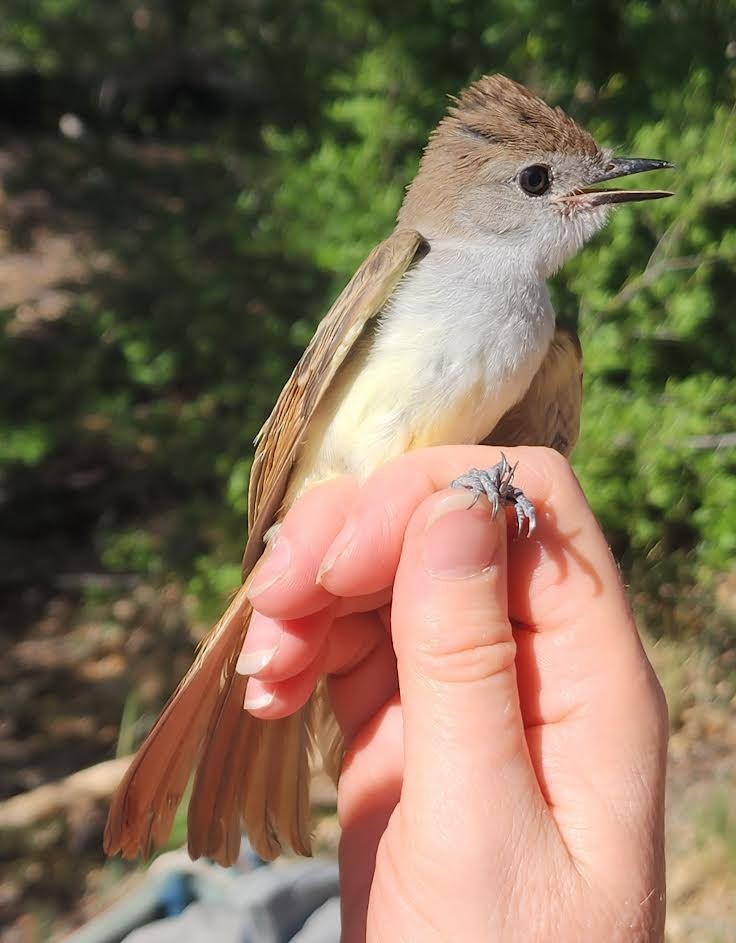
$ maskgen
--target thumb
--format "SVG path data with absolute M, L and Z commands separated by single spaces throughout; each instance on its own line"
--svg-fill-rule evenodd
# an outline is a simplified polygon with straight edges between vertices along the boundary
M 457 814 L 476 828 L 502 829 L 498 837 L 507 840 L 509 818 L 525 800 L 541 805 L 541 798 L 528 753 L 520 710 L 514 662 L 515 646 L 507 609 L 507 572 L 505 518 L 502 512 L 494 521 L 485 499 L 470 509 L 471 495 L 461 491 L 446 491 L 429 497 L 419 508 L 408 526 L 395 582 L 391 622 L 398 667 L 404 728 L 404 781 L 402 789 L 402 811 L 415 818 L 420 829 L 442 817 L 451 835 L 460 825 Z

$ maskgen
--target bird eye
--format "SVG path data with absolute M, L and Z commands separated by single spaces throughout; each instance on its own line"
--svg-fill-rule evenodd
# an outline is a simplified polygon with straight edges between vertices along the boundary
M 551 187 L 551 176 L 549 168 L 543 165 L 533 165 L 522 170 L 519 175 L 519 183 L 522 189 L 528 194 L 532 196 L 538 196 L 543 194 Z

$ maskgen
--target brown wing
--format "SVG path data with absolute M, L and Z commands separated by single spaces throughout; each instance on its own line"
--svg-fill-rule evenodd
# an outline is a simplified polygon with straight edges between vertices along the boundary
M 578 438 L 582 399 L 582 353 L 577 334 L 558 325 L 545 358 L 523 399 L 505 414 L 483 443 L 494 445 L 541 445 L 553 448 L 566 456 L 570 455 Z
M 105 834 L 105 851 L 110 854 L 121 851 L 126 858 L 148 853 L 165 841 L 193 767 L 197 766 L 188 813 L 189 848 L 192 857 L 209 856 L 228 866 L 237 858 L 242 815 L 253 846 L 266 858 L 278 853 L 283 838 L 302 854 L 309 854 L 309 829 L 307 731 L 304 712 L 274 723 L 261 721 L 241 709 L 247 680 L 234 670 L 252 612 L 243 585 L 222 617 L 202 645 L 193 665 L 177 689 L 132 762 L 112 801 Z M 274 410 L 259 435 L 249 494 L 250 533 L 244 564 L 248 570 L 262 553 L 262 539 L 282 501 L 286 482 L 313 413 L 339 367 L 368 322 L 379 312 L 412 262 L 427 246 L 419 233 L 406 231 L 394 234 L 371 253 L 329 311 L 280 396 Z
M 243 571 L 246 576 L 261 554 L 264 534 L 272 524 L 282 501 L 290 472 L 299 453 L 311 416 L 328 389 L 337 371 L 371 319 L 383 308 L 400 279 L 416 259 L 429 249 L 420 233 L 412 231 L 396 231 L 376 247 L 362 264 L 321 322 L 313 338 L 282 391 L 271 414 L 256 438 L 256 450 L 249 484 L 249 537 L 243 560 Z

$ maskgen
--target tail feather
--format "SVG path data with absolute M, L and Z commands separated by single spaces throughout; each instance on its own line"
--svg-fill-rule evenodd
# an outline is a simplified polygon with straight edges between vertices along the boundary
M 306 723 L 310 707 L 306 706 L 288 717 L 262 724 L 255 746 L 258 752 L 258 763 L 250 762 L 247 780 L 241 782 L 240 807 L 250 842 L 258 854 L 267 861 L 280 855 L 283 844 L 287 844 L 298 854 L 311 855 L 311 842 L 309 816 L 309 755 Z
M 311 831 L 309 797 L 309 758 L 310 750 L 309 733 L 312 704 L 311 700 L 300 711 L 282 721 L 282 728 L 277 735 L 270 738 L 270 781 L 273 787 L 269 800 L 269 817 L 279 842 L 286 842 L 301 855 L 311 855 Z
M 323 769 L 336 786 L 339 779 L 345 752 L 344 738 L 331 706 L 326 679 L 322 678 L 313 697 L 314 707 L 311 729 L 315 732 L 315 750 L 321 755 Z
M 242 709 L 247 679 L 235 673 L 234 666 L 237 655 L 235 651 L 226 667 L 226 681 L 202 747 L 188 810 L 188 848 L 192 859 L 204 856 L 214 859 L 226 867 L 237 859 L 240 843 L 240 812 L 238 803 L 240 791 L 248 769 L 254 776 L 252 747 L 254 729 L 265 723 L 254 718 Z
M 251 609 L 242 586 L 223 616 L 201 647 L 193 664 L 172 696 L 129 767 L 112 800 L 104 837 L 104 847 L 107 854 L 121 853 L 126 858 L 148 855 L 167 840 L 178 807 L 196 761 L 212 715 L 223 692 L 223 667 L 228 665 L 234 652 L 239 651 L 246 633 Z
M 177 808 L 195 766 L 196 771 L 188 813 L 188 842 L 191 857 L 207 856 L 226 866 L 233 863 L 239 854 L 241 818 L 255 852 L 267 859 L 278 856 L 283 842 L 301 854 L 310 855 L 309 788 L 310 729 L 315 715 L 312 702 L 290 717 L 274 721 L 260 721 L 242 708 L 247 679 L 235 673 L 235 665 L 250 621 L 251 609 L 242 586 L 224 615 L 200 649 L 194 663 L 165 708 L 129 768 L 113 798 L 105 832 L 104 845 L 107 854 L 121 852 L 126 859 L 149 854 L 167 841 Z
M 270 818 L 269 801 L 269 791 L 270 771 L 274 754 L 273 739 L 280 729 L 283 721 L 277 720 L 267 724 L 259 724 L 253 731 L 254 735 L 250 747 L 255 775 L 242 782 L 239 804 L 242 820 L 246 824 L 249 841 L 258 855 L 265 860 L 272 860 L 280 854 L 281 846 Z

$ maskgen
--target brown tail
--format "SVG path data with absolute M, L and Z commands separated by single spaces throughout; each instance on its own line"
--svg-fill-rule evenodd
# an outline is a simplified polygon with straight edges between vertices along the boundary
M 308 787 L 311 705 L 283 721 L 260 721 L 242 709 L 246 679 L 235 672 L 235 664 L 250 621 L 251 609 L 243 586 L 200 649 L 198 655 L 133 760 L 113 798 L 104 835 L 104 847 L 107 854 L 121 853 L 126 859 L 149 854 L 167 840 L 179 804 L 196 763 L 197 768 L 188 813 L 188 846 L 192 858 L 207 856 L 226 866 L 233 863 L 239 853 L 241 817 L 254 850 L 267 859 L 280 853 L 282 840 L 301 854 L 310 854 Z

